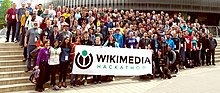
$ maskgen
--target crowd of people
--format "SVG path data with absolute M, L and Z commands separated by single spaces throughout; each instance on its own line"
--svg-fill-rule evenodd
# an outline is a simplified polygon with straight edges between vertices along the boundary
M 22 8 L 16 9 L 16 3 L 12 3 L 12 8 L 8 9 L 5 19 L 7 22 L 7 35 L 6 42 L 9 42 L 9 38 L 11 29 L 12 27 L 12 35 L 11 42 L 19 43 L 24 48 L 24 62 L 26 62 L 27 69 L 25 72 L 29 72 L 32 68 L 36 69 L 40 69 L 40 72 L 38 80 L 36 84 L 36 91 L 42 92 L 44 90 L 43 86 L 47 81 L 51 80 L 50 86 L 53 90 L 57 90 L 62 87 L 67 88 L 66 79 L 71 70 L 75 52 L 75 46 L 78 45 L 99 46 L 120 48 L 143 49 L 147 49 L 152 50 L 153 56 L 152 55 L 153 63 L 153 75 L 158 76 L 164 79 L 167 78 L 171 79 L 171 73 L 178 73 L 180 68 L 184 69 L 207 65 L 215 65 L 215 60 L 214 56 L 217 43 L 213 36 L 206 27 L 205 24 L 200 24 L 198 19 L 193 20 L 189 15 L 186 19 L 180 13 L 171 15 L 162 11 L 157 13 L 156 11 L 148 12 L 143 12 L 131 9 L 129 10 L 120 10 L 109 8 L 98 8 L 94 7 L 90 10 L 86 7 L 69 8 L 65 6 L 58 6 L 54 8 L 53 4 L 49 4 L 49 8 L 43 8 L 42 4 L 37 5 L 32 9 L 31 4 L 29 1 L 26 8 L 26 3 L 21 3 Z M 77 86 L 79 81 L 84 80 L 84 84 L 87 84 L 87 75 L 76 75 L 72 72 L 70 76 L 72 86 Z M 93 76 L 93 80 L 94 84 L 101 83 L 101 75 L 97 76 Z M 57 71 L 59 75 L 59 84 L 55 83 Z M 33 67 L 31 61 L 34 61 Z M 144 75 L 139 77 L 143 79 Z

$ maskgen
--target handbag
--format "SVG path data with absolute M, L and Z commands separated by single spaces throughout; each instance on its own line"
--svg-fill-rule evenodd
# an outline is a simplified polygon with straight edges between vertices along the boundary
M 37 84 L 40 72 L 40 69 L 36 69 L 38 70 L 34 69 L 29 78 L 29 80 L 32 82 L 30 83 Z
M 38 55 L 38 53 L 40 49 L 36 48 L 34 50 L 30 52 L 30 55 L 33 57 L 37 57 Z

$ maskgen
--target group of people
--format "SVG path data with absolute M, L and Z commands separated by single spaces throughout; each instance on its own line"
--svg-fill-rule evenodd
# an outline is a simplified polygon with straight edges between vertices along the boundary
M 8 9 L 5 19 L 7 22 L 7 35 L 6 42 L 9 42 L 9 36 L 12 27 L 12 42 L 19 42 L 19 43 L 24 49 L 24 62 L 26 62 L 27 68 L 26 72 L 30 71 L 32 68 L 40 70 L 38 81 L 36 85 L 36 91 L 42 92 L 44 90 L 43 86 L 47 81 L 51 80 L 50 84 L 52 89 L 57 90 L 62 87 L 67 88 L 66 79 L 74 63 L 75 47 L 76 45 L 99 46 L 120 48 L 143 49 L 147 49 L 152 50 L 153 56 L 152 55 L 153 63 L 153 72 L 154 76 L 159 76 L 162 78 L 171 78 L 171 73 L 178 73 L 180 68 L 186 69 L 203 65 L 215 65 L 215 60 L 214 56 L 217 43 L 213 36 L 206 27 L 205 24 L 201 25 L 200 24 L 198 19 L 193 20 L 189 15 L 186 20 L 181 13 L 177 14 L 171 15 L 162 11 L 160 13 L 156 13 L 156 11 L 146 12 L 134 11 L 133 9 L 127 10 L 120 10 L 109 8 L 98 8 L 94 7 L 90 10 L 86 7 L 80 7 L 72 8 L 57 6 L 56 11 L 52 4 L 50 4 L 48 9 L 43 9 L 42 4 L 37 5 L 32 9 L 31 4 L 29 1 L 26 8 L 26 3 L 22 3 L 22 8 L 16 9 L 16 4 L 12 3 L 12 8 Z M 84 80 L 84 84 L 87 84 L 87 75 L 76 75 L 72 72 L 70 76 L 72 86 L 77 86 L 79 81 Z M 102 76 L 96 74 L 93 78 L 94 84 L 101 83 Z M 59 75 L 59 83 L 55 84 L 57 71 Z M 35 63 L 31 66 L 32 58 Z M 144 75 L 139 77 L 143 79 Z M 114 76 L 106 76 L 110 78 Z M 14 41 L 14 37 L 16 37 L 15 41 Z

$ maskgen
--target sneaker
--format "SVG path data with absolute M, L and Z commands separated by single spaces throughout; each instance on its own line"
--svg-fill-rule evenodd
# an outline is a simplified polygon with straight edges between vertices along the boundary
M 84 83 L 84 85 L 88 85 L 87 82 L 87 80 L 85 80 Z
M 97 84 L 96 80 L 95 82 L 94 80 L 93 84 Z
M 112 81 L 115 81 L 115 77 L 112 77 Z
M 10 41 L 8 41 L 8 40 L 4 42 L 6 43 Z
M 54 87 L 53 85 L 51 89 L 54 90 L 59 90 L 59 87 L 56 85 L 54 85 Z
M 101 81 L 98 81 L 98 84 L 101 84 Z
M 186 70 L 186 68 L 187 67 L 183 66 L 183 69 Z

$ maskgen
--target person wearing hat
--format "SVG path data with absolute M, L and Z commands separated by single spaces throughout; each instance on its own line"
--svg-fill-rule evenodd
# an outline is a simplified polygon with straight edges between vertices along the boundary
M 123 48 L 123 36 L 120 32 L 120 28 L 116 28 L 114 35 L 115 38 L 117 43 L 118 43 L 120 48 Z
M 67 37 L 71 38 L 70 41 L 72 42 L 72 36 L 73 36 L 71 32 L 69 30 L 69 24 L 65 22 L 61 24 L 63 27 L 63 29 L 60 34 L 61 36 L 61 40 L 62 40 Z
M 31 70 L 31 57 L 30 53 L 36 48 L 37 48 L 36 43 L 40 38 L 40 36 L 42 32 L 43 31 L 39 28 L 38 23 L 39 22 L 34 21 L 33 24 L 33 28 L 29 29 L 26 33 L 25 39 L 24 42 L 24 47 L 27 47 L 27 57 L 26 64 L 27 68 L 25 72 L 27 72 Z

